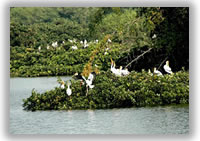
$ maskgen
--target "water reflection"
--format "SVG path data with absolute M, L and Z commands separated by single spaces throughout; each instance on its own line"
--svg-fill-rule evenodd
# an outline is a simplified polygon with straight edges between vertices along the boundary
M 23 110 L 22 105 L 22 99 L 29 97 L 31 93 L 32 88 L 35 88 L 37 91 L 42 92 L 52 89 L 58 85 L 56 77 L 43 77 L 41 78 L 11 78 L 10 83 L 10 132 L 14 134 L 170 134 L 183 134 L 189 132 L 189 110 L 188 106 L 173 106 L 145 108 L 130 108 L 120 109 L 98 110 L 80 110 L 58 111 L 44 111 L 28 112 Z M 67 80 L 71 77 L 62 77 L 63 80 Z

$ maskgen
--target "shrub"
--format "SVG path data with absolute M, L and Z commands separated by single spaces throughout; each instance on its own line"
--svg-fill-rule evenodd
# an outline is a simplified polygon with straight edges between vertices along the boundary
M 80 81 L 72 81 L 71 90 L 72 88 L 72 93 L 71 97 L 67 96 L 66 91 L 58 87 L 54 89 L 41 94 L 33 90 L 32 94 L 29 98 L 22 100 L 24 101 L 23 106 L 25 110 L 33 110 L 31 111 L 40 110 L 58 110 L 81 109 L 98 109 L 115 108 L 134 107 L 151 106 L 173 104 L 189 104 L 189 73 L 184 71 L 180 71 L 174 74 L 161 76 L 150 75 L 146 72 L 138 72 L 132 71 L 128 76 L 122 77 L 117 77 L 109 71 L 105 72 L 101 72 L 96 78 L 94 82 L 95 87 L 92 89 L 90 89 L 88 94 L 86 97 L 86 89 L 84 85 L 82 86 L 80 85 Z

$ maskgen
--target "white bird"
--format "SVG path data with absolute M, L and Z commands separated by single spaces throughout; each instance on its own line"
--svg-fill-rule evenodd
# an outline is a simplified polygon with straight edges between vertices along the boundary
M 92 89 L 93 87 L 94 89 L 94 85 L 92 85 L 92 79 L 87 79 L 83 76 L 82 77 L 85 81 L 86 83 L 86 87 L 88 87 Z M 88 76 L 88 78 L 89 78 L 89 77 Z
M 106 48 L 105 50 L 107 51 L 111 48 Z
M 81 44 L 83 44 L 83 41 L 80 41 Z
M 114 63 L 111 57 L 111 71 L 113 74 L 115 70 L 114 65 Z
M 152 76 L 154 74 L 152 74 L 150 69 L 148 69 L 148 74 Z
M 157 37 L 155 33 L 152 37 L 152 39 L 155 39 Z
M 86 88 L 87 92 L 86 90 L 86 97 L 88 93 L 88 88 L 92 89 L 93 87 L 94 89 L 94 85 L 92 85 L 93 82 L 96 76 L 96 74 L 97 73 L 94 72 L 90 73 L 88 79 L 87 79 L 83 76 L 81 77 L 85 80 L 86 84 Z
M 85 44 L 87 44 L 87 40 L 85 38 L 84 43 Z
M 89 79 L 92 83 L 96 77 L 96 73 L 95 72 L 91 72 L 88 77 L 88 81 Z
M 52 45 L 55 49 L 58 45 L 57 41 L 55 42 L 53 42 Z
M 127 68 L 123 69 L 122 68 L 121 72 L 123 76 L 129 75 L 130 73 Z
M 110 43 L 112 42 L 111 39 L 106 40 Z
M 116 69 L 115 66 L 116 66 L 115 61 L 112 69 L 112 72 L 117 76 L 122 76 L 122 71 L 121 73 L 122 67 L 121 65 L 119 69 Z
M 64 89 L 65 88 L 64 81 L 62 81 L 61 84 L 61 89 Z
M 65 44 L 65 41 L 61 42 L 64 44 Z
M 173 73 L 170 67 L 169 66 L 169 61 L 166 61 L 166 63 L 163 68 L 164 68 L 164 69 L 167 73 L 172 74 Z
M 154 67 L 154 74 L 156 74 L 158 76 L 162 76 L 162 74 L 158 69 L 157 71 L 156 67 Z
M 71 43 L 73 43 L 73 40 L 69 39 L 67 40 Z
M 39 46 L 38 48 L 39 52 L 41 50 L 41 46 Z
M 117 76 L 122 76 L 122 67 L 121 65 L 119 69 L 117 69 L 115 67 L 116 65 L 114 61 L 111 59 L 111 72 L 115 74 Z
M 70 87 L 69 82 L 68 85 L 67 83 L 68 87 L 66 91 L 66 92 L 69 97 L 70 95 L 71 97 L 72 91 Z
M 50 45 L 47 45 L 47 49 L 48 51 L 50 47 L 48 46 Z
M 73 47 L 72 45 L 72 50 L 77 50 L 78 48 L 75 44 Z
M 122 67 L 121 65 L 119 69 L 115 69 L 115 72 L 114 72 L 116 76 L 122 76 Z
M 84 40 L 84 48 L 88 47 L 90 45 L 87 44 L 87 40 Z
M 98 42 L 97 38 L 95 42 L 98 43 Z

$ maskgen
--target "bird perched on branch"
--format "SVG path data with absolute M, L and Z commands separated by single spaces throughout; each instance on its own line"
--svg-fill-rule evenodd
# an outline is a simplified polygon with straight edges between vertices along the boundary
M 86 86 L 92 89 L 93 87 L 94 89 L 94 85 L 92 85 L 92 83 L 96 75 L 96 73 L 95 75 L 91 73 L 90 72 L 88 79 L 86 79 L 83 75 L 82 77 L 85 81 L 86 82 Z M 94 73 L 96 72 L 92 72 Z
M 169 66 L 169 61 L 166 61 L 166 63 L 163 68 L 164 68 L 164 69 L 167 73 L 172 74 L 173 73 L 170 67 Z
M 75 45 L 71 47 L 73 51 L 74 50 L 77 50 L 79 48 Z
M 61 81 L 61 87 L 60 85 L 61 89 L 63 89 L 65 88 L 65 84 L 64 81 Z
M 121 72 L 123 76 L 129 75 L 130 73 L 127 68 L 123 69 L 122 68 Z
M 71 84 L 67 83 L 68 88 L 67 88 L 66 92 L 68 96 L 71 96 L 72 92 L 71 87 L 70 89 L 70 85 Z
M 115 63 L 112 59 L 111 57 L 111 72 L 115 74 L 117 76 L 125 76 L 129 74 L 130 73 L 126 67 L 126 69 L 122 69 L 122 67 L 121 65 L 119 69 L 117 69 L 115 68 L 116 64 Z
M 84 48 L 88 47 L 89 46 L 86 39 L 85 41 L 84 39 Z
M 151 77 L 152 76 L 154 75 L 152 74 L 150 69 L 148 69 L 148 73 Z
M 156 67 L 154 67 L 154 74 L 156 74 L 158 76 L 162 76 L 162 74 L 158 69 L 157 71 Z
M 96 73 L 95 72 L 91 72 L 89 75 L 88 80 L 92 81 L 93 82 L 94 81 L 96 77 Z
M 92 89 L 93 87 L 94 89 L 94 85 L 92 85 L 92 84 L 96 77 L 96 73 L 95 72 L 91 72 L 88 77 L 88 79 L 87 79 L 83 76 L 81 77 L 85 80 L 86 84 L 86 88 L 87 92 L 86 90 L 86 97 L 88 93 L 88 88 Z
M 122 67 L 121 65 L 119 69 L 117 69 L 115 68 L 116 64 L 115 63 L 112 59 L 111 57 L 111 72 L 115 74 L 117 76 L 121 76 L 122 74 L 121 73 Z
M 107 42 L 111 43 L 112 42 L 111 39 L 108 39 Z
M 52 45 L 55 49 L 58 45 L 57 41 L 55 42 L 53 42 Z

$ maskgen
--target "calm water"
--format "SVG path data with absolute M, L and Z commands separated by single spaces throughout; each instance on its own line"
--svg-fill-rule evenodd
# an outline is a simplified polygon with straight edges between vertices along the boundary
M 170 106 L 164 107 L 142 108 L 133 108 L 101 110 L 83 110 L 61 111 L 44 111 L 28 112 L 23 110 L 22 103 L 22 99 L 29 97 L 31 95 L 31 91 L 34 87 L 38 92 L 43 92 L 52 89 L 58 85 L 56 77 L 42 77 L 38 78 L 10 78 L 10 133 L 15 134 L 182 134 L 189 133 L 189 106 Z M 60 77 L 64 80 L 68 80 L 70 77 Z

